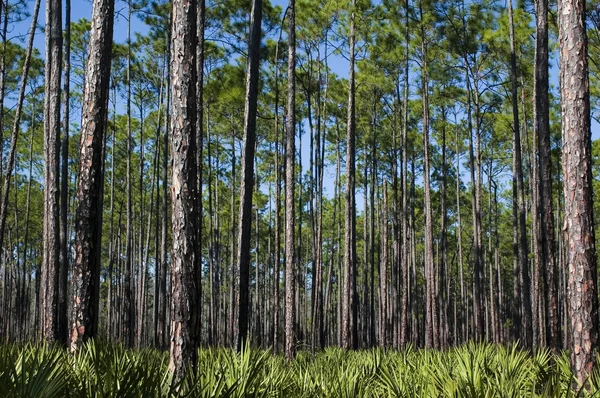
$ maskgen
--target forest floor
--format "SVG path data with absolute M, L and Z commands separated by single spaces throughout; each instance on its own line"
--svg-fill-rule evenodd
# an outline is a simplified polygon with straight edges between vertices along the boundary
M 378 349 L 348 352 L 338 348 L 329 348 L 314 355 L 308 352 L 300 352 L 290 364 L 282 357 L 266 351 L 250 349 L 237 353 L 228 349 L 199 349 L 198 369 L 195 373 L 190 371 L 176 394 L 169 377 L 167 353 L 149 349 L 127 350 L 117 345 L 89 342 L 73 357 L 63 348 L 44 345 L 0 345 L 0 397 L 251 397 L 342 397 L 346 398 L 375 397 L 560 397 L 597 395 L 600 372 L 596 372 L 590 380 L 590 392 L 577 395 L 571 391 L 572 381 L 567 352 L 557 355 L 545 349 L 532 354 L 513 346 L 498 346 L 487 344 L 470 344 L 444 351 L 422 350 L 385 351 Z

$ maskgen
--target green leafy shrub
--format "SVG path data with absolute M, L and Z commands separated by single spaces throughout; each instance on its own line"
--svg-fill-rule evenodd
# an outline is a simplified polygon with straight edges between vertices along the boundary
M 0 345 L 0 397 L 12 398 L 95 397 L 143 398 L 150 397 L 325 397 L 456 397 L 483 398 L 596 396 L 600 382 L 600 373 L 596 370 L 589 380 L 590 390 L 576 393 L 572 390 L 573 381 L 567 353 L 555 354 L 543 348 L 532 354 L 515 345 L 505 346 L 472 343 L 444 351 L 418 350 L 408 347 L 401 351 L 368 350 L 364 351 L 346 351 L 339 348 L 329 348 L 314 355 L 307 352 L 300 352 L 295 360 L 290 362 L 267 351 L 246 348 L 239 353 L 229 349 L 213 348 L 199 350 L 197 371 L 189 373 L 177 388 L 172 385 L 168 370 L 168 354 L 154 350 L 128 350 L 119 345 L 91 341 L 74 356 L 62 348 L 44 344 Z

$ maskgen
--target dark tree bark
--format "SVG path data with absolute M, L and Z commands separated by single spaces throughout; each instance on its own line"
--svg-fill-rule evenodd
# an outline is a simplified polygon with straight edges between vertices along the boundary
M 542 253 L 542 242 L 541 207 L 539 201 L 540 187 L 539 166 L 537 155 L 532 149 L 537 148 L 538 144 L 537 130 L 534 127 L 532 139 L 532 148 L 527 145 L 527 149 L 529 161 L 528 171 L 532 177 L 529 180 L 531 201 L 530 210 L 532 217 L 532 222 L 531 245 L 533 254 L 532 285 L 532 310 L 533 318 L 532 322 L 533 342 L 534 349 L 538 347 L 546 347 L 546 328 L 547 324 L 545 321 L 546 308 L 545 301 L 545 284 L 546 276 L 541 270 L 546 266 L 541 263 Z M 525 116 L 525 91 L 521 90 L 521 99 L 522 111 Z M 528 136 L 525 119 L 523 123 L 526 138 Z
M 356 126 L 355 115 L 355 34 L 354 11 L 353 8 L 350 12 L 350 33 L 349 37 L 350 55 L 349 90 L 347 132 L 346 177 L 345 208 L 345 227 L 344 276 L 344 286 L 342 320 L 342 348 L 357 348 L 358 342 L 356 337 L 358 330 L 356 311 L 358 304 L 354 293 L 356 289 L 356 220 L 355 197 L 355 158 L 356 154 L 355 133 Z M 353 0 L 351 7 L 354 8 L 355 4 Z
M 295 150 L 295 122 L 296 118 L 295 109 L 295 75 L 296 61 L 295 0 L 289 0 L 288 13 L 288 24 L 289 28 L 288 39 L 288 89 L 286 131 L 285 196 L 285 259 L 286 263 L 285 272 L 285 355 L 288 360 L 292 360 L 295 355 L 296 338 L 295 331 L 296 314 L 295 309 L 295 275 L 296 271 L 294 243 L 295 235 Z
M 141 97 L 138 105 L 140 126 L 139 131 L 139 169 L 138 189 L 139 205 L 138 243 L 137 260 L 138 268 L 138 279 L 136 285 L 136 307 L 134 344 L 135 348 L 140 349 L 142 344 L 143 326 L 145 311 L 145 298 L 147 266 L 144 260 L 144 214 L 145 216 L 144 207 L 144 159 L 145 155 L 144 146 L 144 102 Z
M 114 309 L 112 301 L 113 291 L 113 282 L 115 250 L 114 233 L 114 215 L 115 193 L 115 160 L 116 138 L 116 132 L 117 128 L 116 123 L 117 111 L 116 113 L 117 97 L 116 83 L 114 78 L 112 82 L 113 100 L 113 112 L 111 146 L 111 165 L 110 208 L 109 212 L 110 216 L 109 239 L 108 270 L 108 281 L 106 305 L 106 324 L 105 333 L 108 339 L 112 339 L 112 325 L 113 317 L 112 313 Z M 62 212 L 62 206 L 63 192 L 61 186 L 61 212 Z M 61 229 L 62 227 L 62 221 L 63 213 L 61 215 Z M 64 146 L 61 150 L 61 154 L 63 154 Z M 62 238 L 62 230 L 61 231 L 61 240 Z
M 542 233 L 541 264 L 545 265 L 547 316 L 547 333 L 549 346 L 555 348 L 561 348 L 560 323 L 558 312 L 558 271 L 556 255 L 556 248 L 554 222 L 551 157 L 550 148 L 549 107 L 548 89 L 549 85 L 548 36 L 548 0 L 536 0 L 536 42 L 534 86 L 534 128 L 537 132 L 538 142 L 539 171 L 540 175 L 538 194 L 538 205 L 541 209 L 541 225 Z
M 26 336 L 31 337 L 29 325 L 30 325 L 29 318 L 31 305 L 30 304 L 30 287 L 31 271 L 27 271 L 29 247 L 28 246 L 29 240 L 31 197 L 31 193 L 33 165 L 33 147 L 35 134 L 33 133 L 35 130 L 35 117 L 32 117 L 30 126 L 31 132 L 29 155 L 28 172 L 27 194 L 25 214 L 25 220 L 23 244 L 23 255 L 22 266 L 24 271 L 28 274 L 26 286 L 26 293 L 25 293 L 27 309 L 25 312 L 25 318 L 23 328 Z M 35 113 L 35 106 L 32 106 L 33 110 L 32 114 Z
M 91 29 L 82 112 L 82 127 L 80 149 L 80 159 L 75 228 L 75 257 L 72 280 L 73 290 L 69 343 L 72 352 L 76 351 L 86 340 L 96 335 L 98 327 L 102 211 L 102 188 L 104 183 L 103 166 L 103 152 L 104 136 L 107 125 L 108 104 L 110 77 L 110 63 L 113 39 L 114 7 L 114 0 L 94 0 L 92 12 Z
M 165 107 L 165 130 L 162 138 L 162 142 L 161 189 L 160 212 L 161 216 L 160 227 L 160 273 L 156 282 L 158 285 L 158 301 L 158 315 L 155 345 L 160 348 L 165 349 L 168 345 L 167 306 L 167 259 L 168 254 L 167 247 L 167 235 L 168 209 L 167 204 L 168 198 L 167 187 L 168 183 L 169 149 L 169 112 L 171 101 L 171 85 L 169 79 L 167 79 L 166 88 L 167 99 Z M 171 69 L 170 64 L 170 57 L 167 50 L 167 77 Z
M 170 79 L 167 80 L 165 115 L 165 130 L 162 139 L 162 157 L 161 178 L 162 182 L 161 209 L 160 244 L 160 275 L 157 282 L 159 286 L 158 290 L 159 294 L 158 301 L 158 320 L 156 342 L 157 347 L 164 349 L 168 346 L 167 304 L 167 260 L 168 252 L 167 248 L 168 220 L 168 195 L 167 191 L 168 179 L 169 149 L 169 136 L 171 92 L 171 88 Z M 167 51 L 167 75 L 168 77 L 171 69 L 169 52 Z M 169 36 L 167 42 L 170 42 L 170 34 Z
M 494 181 L 492 181 L 494 201 L 494 222 L 495 226 L 493 230 L 494 232 L 494 258 L 495 272 L 493 276 L 491 276 L 496 287 L 497 294 L 494 295 L 494 307 L 496 311 L 496 316 L 494 320 L 497 333 L 497 338 L 496 343 L 501 344 L 504 342 L 503 330 L 501 318 L 503 305 L 503 294 L 500 264 L 500 252 L 499 245 L 500 247 L 499 234 L 499 219 L 497 185 Z
M 253 0 L 251 18 L 251 31 L 249 43 L 246 83 L 246 91 L 244 121 L 244 134 L 242 160 L 242 176 L 240 188 L 241 197 L 240 201 L 238 239 L 238 249 L 237 258 L 239 274 L 238 328 L 237 345 L 237 350 L 240 351 L 246 342 L 248 331 L 248 315 L 250 311 L 249 298 L 249 277 L 251 257 L 250 253 L 252 218 L 252 198 L 254 183 L 254 160 L 256 141 L 256 120 L 257 108 L 261 34 L 262 0 Z
M 324 168 L 325 146 L 325 125 L 322 121 L 326 118 L 327 89 L 325 89 L 323 107 L 321 107 L 321 88 L 323 85 L 323 79 L 322 64 L 318 53 L 317 63 L 319 68 L 318 73 L 317 112 L 317 130 L 315 154 L 316 154 L 316 204 L 317 218 L 316 255 L 317 265 L 315 286 L 316 285 L 314 318 L 317 322 L 315 335 L 316 341 L 316 346 L 322 349 L 325 347 L 325 330 L 323 286 L 323 269 L 324 265 L 323 250 L 323 188 Z M 325 75 L 327 72 L 327 31 L 326 29 L 324 42 L 325 50 Z
M 131 9 L 131 0 L 127 0 L 128 7 L 127 30 L 127 65 L 126 72 L 127 90 L 126 103 L 127 125 L 127 158 L 126 165 L 126 193 L 127 199 L 126 218 L 125 264 L 124 289 L 124 322 L 127 326 L 125 340 L 125 345 L 129 347 L 133 347 L 135 332 L 135 285 L 136 287 L 135 279 L 134 264 L 132 250 L 133 240 L 132 228 L 133 210 L 132 206 L 131 155 L 133 150 L 132 139 L 131 112 L 131 20 L 132 16 Z
M 469 321 L 468 308 L 466 311 L 464 307 L 468 307 L 468 303 L 466 297 L 463 259 L 462 236 L 461 205 L 460 196 L 461 198 L 460 179 L 460 160 L 459 137 L 459 130 L 457 127 L 455 136 L 456 154 L 456 197 L 457 219 L 457 235 L 458 257 L 460 286 L 460 302 L 462 327 L 461 330 L 461 337 L 460 342 L 465 342 L 467 339 L 469 328 Z
M 60 113 L 62 58 L 62 2 L 58 0 L 48 0 L 46 4 L 46 26 L 45 30 L 46 42 L 44 129 L 44 202 L 43 237 L 43 251 L 41 273 L 41 307 L 40 311 L 43 320 L 42 335 L 47 341 L 53 341 L 58 338 L 57 321 L 59 258 L 59 183 Z
M 383 206 L 381 212 L 380 226 L 381 242 L 381 256 L 379 272 L 380 278 L 379 326 L 379 345 L 385 349 L 390 346 L 389 341 L 388 301 L 388 237 L 389 233 L 388 218 L 388 198 L 387 181 L 384 181 L 383 192 Z
M 372 133 L 371 148 L 371 173 L 370 177 L 371 189 L 369 193 L 370 198 L 369 232 L 370 264 L 369 287 L 368 292 L 370 297 L 366 297 L 367 292 L 365 292 L 365 301 L 368 302 L 368 333 L 367 346 L 372 347 L 376 345 L 375 326 L 374 291 L 374 284 L 376 263 L 375 252 L 379 251 L 375 244 L 375 195 L 377 180 L 377 132 L 376 128 L 377 124 L 377 101 L 373 100 L 373 107 Z M 365 280 L 368 280 L 365 274 Z M 379 99 L 376 95 L 375 98 Z M 365 201 L 366 204 L 366 196 Z
M 530 283 L 528 259 L 528 247 L 526 225 L 526 214 L 525 191 L 523 179 L 521 140 L 518 109 L 518 100 L 517 73 L 513 19 L 512 0 L 508 0 L 509 31 L 511 47 L 510 63 L 511 69 L 512 104 L 513 110 L 513 168 L 513 184 L 516 185 L 516 196 L 514 193 L 515 188 L 513 185 L 513 199 L 518 198 L 518 262 L 520 286 L 521 320 L 520 330 L 522 343 L 527 347 L 532 347 L 532 314 L 530 290 Z M 517 203 L 513 203 L 514 207 Z
M 409 26 L 409 0 L 405 0 L 405 21 L 404 76 L 403 112 L 402 135 L 402 210 L 401 253 L 402 297 L 400 324 L 400 347 L 404 347 L 409 342 L 410 332 L 409 311 L 410 305 L 409 298 L 410 294 L 409 285 L 409 254 L 410 240 L 408 230 L 408 189 L 407 178 L 408 156 L 408 139 L 407 141 L 409 113 L 408 107 L 409 91 L 409 68 L 410 64 L 409 55 L 410 43 L 409 39 L 410 35 Z
M 235 212 L 236 192 L 235 188 L 236 184 L 236 162 L 235 139 L 234 131 L 232 129 L 231 136 L 231 173 L 232 177 L 231 188 L 231 205 L 230 209 L 231 213 L 230 226 L 230 260 L 231 268 L 230 272 L 229 301 L 229 306 L 230 310 L 228 323 L 229 329 L 228 341 L 233 345 L 236 334 L 235 330 L 237 326 L 236 317 L 237 308 L 236 303 L 236 295 L 237 267 L 235 256 L 237 252 L 236 247 L 237 242 L 236 231 Z M 208 157 L 210 168 L 212 169 L 211 160 L 210 144 L 208 147 Z M 212 199 L 209 199 L 209 213 L 212 213 Z M 209 174 L 209 181 L 212 177 L 212 171 Z M 212 198 L 212 194 L 209 190 L 209 198 Z M 210 134 L 209 136 L 209 144 L 210 142 Z M 215 181 L 215 189 L 217 184 Z
M 7 46 L 8 40 L 7 36 L 8 30 L 8 17 L 9 13 L 8 6 L 8 1 L 0 0 L 0 19 L 2 27 L 1 33 L 2 37 L 2 48 L 0 52 L 0 171 L 2 168 L 3 163 L 4 141 L 4 105 L 6 89 L 6 76 L 7 78 L 6 64 Z
M 595 234 L 593 220 L 590 113 L 585 6 L 584 0 L 561 0 L 558 4 L 558 13 L 560 52 L 560 73 L 562 108 L 562 154 L 565 219 L 563 230 L 565 234 L 569 275 L 567 292 L 569 301 L 571 368 L 578 383 L 585 383 L 596 363 L 598 335 L 597 261 L 595 247 Z
M 171 337 L 169 369 L 175 380 L 180 380 L 188 367 L 196 368 L 199 327 L 200 300 L 198 282 L 200 272 L 198 258 L 196 199 L 197 190 L 196 145 L 196 41 L 197 37 L 196 24 L 197 15 L 196 0 L 174 0 L 172 11 L 171 74 L 172 102 L 171 106 L 172 162 L 172 180 L 171 184 L 172 218 L 171 305 Z
M 279 47 L 283 30 L 281 27 L 279 37 L 276 45 L 275 56 L 275 117 L 274 124 L 275 146 L 275 214 L 274 249 L 275 253 L 274 262 L 273 301 L 273 311 L 272 344 L 274 353 L 278 353 L 279 349 L 280 311 L 280 276 L 281 254 L 281 182 L 280 153 L 279 145 L 280 143 L 279 118 L 279 67 L 278 63 L 279 57 Z
M 430 183 L 430 154 L 429 131 L 430 116 L 429 115 L 429 94 L 427 62 L 427 49 L 428 41 L 425 30 L 423 18 L 423 4 L 421 0 L 419 4 L 421 23 L 421 51 L 422 55 L 421 66 L 421 80 L 422 84 L 421 91 L 423 111 L 422 120 L 423 136 L 424 158 L 424 168 L 423 172 L 424 178 L 425 224 L 425 257 L 426 305 L 426 317 L 425 344 L 426 348 L 439 348 L 439 332 L 437 308 L 437 281 L 434 264 L 433 241 L 433 234 Z
M 203 118 L 204 114 L 203 99 L 205 44 L 205 25 L 206 13 L 205 0 L 197 0 L 197 33 L 196 56 L 196 71 L 197 75 L 196 90 L 197 97 L 196 114 L 196 142 L 197 190 L 196 206 L 197 212 L 197 238 L 199 254 L 197 259 L 199 270 L 202 266 L 203 206 L 203 138 L 204 133 Z M 210 303 L 211 315 L 217 310 L 216 299 L 216 295 L 213 290 L 213 283 L 211 283 L 210 289 Z M 212 340 L 215 324 L 215 320 L 213 315 L 209 332 L 210 340 Z M 198 287 L 202 289 L 201 272 L 199 273 Z M 198 323 L 202 325 L 201 310 L 199 307 L 199 316 Z M 199 297 L 203 297 L 200 289 Z M 210 280 L 212 281 L 212 271 Z
M 448 218 L 446 200 L 447 202 L 447 174 L 446 133 L 446 126 L 447 118 L 445 106 L 441 108 L 442 113 L 441 140 L 440 144 L 442 153 L 441 166 L 442 170 L 440 199 L 441 203 L 441 228 L 440 245 L 439 249 L 440 253 L 438 261 L 438 274 L 439 276 L 438 281 L 440 289 L 437 299 L 439 304 L 440 318 L 439 316 L 440 330 L 440 347 L 447 347 L 449 342 L 448 336 L 449 332 L 448 318 L 450 311 L 450 295 L 446 294 L 449 290 L 450 282 L 447 277 L 447 224 Z
M 69 264 L 68 257 L 68 207 L 69 203 L 68 190 L 68 163 L 69 159 L 68 155 L 69 137 L 70 109 L 70 59 L 71 31 L 70 26 L 71 22 L 71 0 L 65 0 L 65 21 L 64 44 L 64 78 L 63 97 L 64 101 L 63 108 L 63 128 L 61 144 L 60 209 L 60 242 L 59 265 L 58 304 L 58 313 L 57 317 L 59 341 L 66 345 L 68 340 L 68 268 Z
M 338 279 L 336 284 L 337 294 L 336 335 L 336 341 L 338 345 L 342 345 L 343 308 L 342 264 L 341 241 L 341 217 L 336 216 L 341 213 L 341 144 L 339 124 L 336 124 L 336 167 L 335 188 L 334 199 L 335 197 L 334 208 L 334 224 L 337 230 L 336 236 L 337 248 L 338 248 L 336 258 Z

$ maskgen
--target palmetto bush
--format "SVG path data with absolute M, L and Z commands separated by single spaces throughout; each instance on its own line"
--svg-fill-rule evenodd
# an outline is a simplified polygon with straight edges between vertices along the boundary
M 571 387 L 573 380 L 566 353 L 557 355 L 543 349 L 531 354 L 513 345 L 505 347 L 486 344 L 470 344 L 445 351 L 417 350 L 410 348 L 400 351 L 386 351 L 379 349 L 350 352 L 335 348 L 329 348 L 315 355 L 302 351 L 291 364 L 267 351 L 246 349 L 239 353 L 226 349 L 203 349 L 199 351 L 199 365 L 196 373 L 189 372 L 179 386 L 172 386 L 168 371 L 168 354 L 153 350 L 126 350 L 121 346 L 92 341 L 72 357 L 63 348 L 47 345 L 0 345 L 0 397 L 30 397 L 34 398 L 69 397 L 308 397 L 496 397 L 574 397 Z M 591 392 L 580 392 L 579 396 L 596 396 L 600 379 L 597 372 L 590 379 Z

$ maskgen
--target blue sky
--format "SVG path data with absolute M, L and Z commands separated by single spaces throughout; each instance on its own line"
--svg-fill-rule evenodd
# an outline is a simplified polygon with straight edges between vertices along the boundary
M 122 43 L 126 42 L 127 28 L 127 3 L 122 0 L 116 0 L 115 10 L 116 14 L 114 37 L 115 42 Z M 76 21 L 82 18 L 90 19 L 91 15 L 91 0 L 71 0 L 72 4 L 72 21 Z M 338 76 L 346 77 L 348 73 L 348 61 L 340 56 L 333 56 L 329 61 L 329 65 Z M 325 182 L 326 196 L 331 197 L 333 194 L 333 185 L 334 169 L 335 165 L 331 165 L 325 173 L 325 178 L 329 181 Z M 30 20 L 26 20 L 16 26 L 11 34 L 14 36 L 21 36 L 24 42 L 30 24 Z M 302 153 L 303 169 L 306 170 L 309 165 L 309 149 L 308 136 L 302 140 L 303 145 L 301 149 Z M 148 31 L 148 27 L 135 16 L 132 19 L 132 34 L 138 32 L 143 34 Z M 551 76 L 551 84 L 558 87 L 558 57 L 556 56 L 552 59 Z M 35 45 L 40 51 L 43 57 L 44 51 L 44 35 L 39 29 L 36 33 Z M 38 27 L 42 27 L 45 22 L 45 1 L 43 0 L 41 6 L 40 14 L 38 22 Z M 596 122 L 592 120 L 592 136 L 594 140 L 600 137 L 600 127 Z M 287 5 L 287 0 L 272 0 L 272 4 L 281 6 L 283 10 Z M 362 196 L 359 188 L 357 200 L 358 209 L 362 209 Z M 33 1 L 30 1 L 29 8 L 33 7 Z

